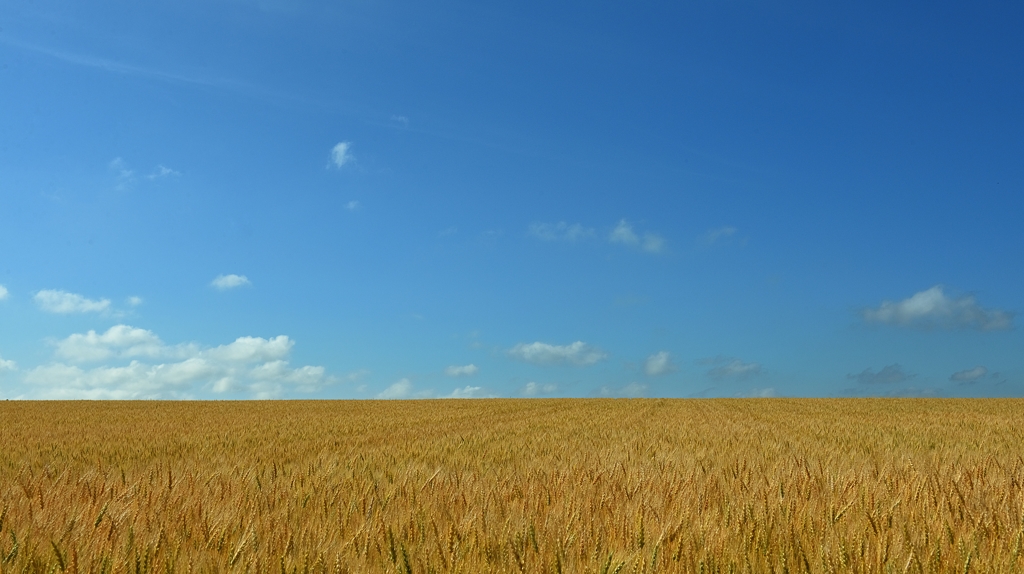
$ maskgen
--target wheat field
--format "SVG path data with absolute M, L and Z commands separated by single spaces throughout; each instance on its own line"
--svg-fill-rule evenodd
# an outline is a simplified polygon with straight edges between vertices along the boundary
M 1024 572 L 1021 550 L 1024 521 L 1024 400 L 601 400 L 506 400 L 243 402 L 0 402 L 0 572 L 403 572 L 595 572 Z

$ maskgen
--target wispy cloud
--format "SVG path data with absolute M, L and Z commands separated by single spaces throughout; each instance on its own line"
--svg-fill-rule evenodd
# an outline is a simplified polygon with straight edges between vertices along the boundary
M 448 395 L 441 398 L 462 399 L 494 398 L 494 395 L 487 393 L 481 386 L 466 386 L 464 387 L 455 389 Z
M 267 339 L 259 337 L 239 337 L 233 343 L 205 349 L 194 343 L 166 345 L 154 332 L 125 325 L 117 325 L 102 333 L 90 332 L 72 335 L 56 343 L 56 362 L 34 368 L 25 373 L 24 380 L 41 398 L 136 399 L 167 398 L 188 398 L 203 390 L 217 394 L 240 393 L 256 398 L 276 398 L 293 391 L 312 392 L 331 382 L 322 366 L 290 367 L 287 358 L 295 342 L 283 335 Z M 87 368 L 80 365 L 95 362 L 107 363 L 96 367 Z
M 700 359 L 697 364 L 706 365 L 715 365 L 714 368 L 708 371 L 708 375 L 714 379 L 720 380 L 727 379 L 743 380 L 751 376 L 759 375 L 762 371 L 761 364 L 754 362 L 745 362 L 737 358 L 718 356 L 718 357 Z
M 751 389 L 745 393 L 738 395 L 743 398 L 771 398 L 779 396 L 776 389 L 772 387 L 767 387 L 765 388 L 755 388 Z
M 140 306 L 144 302 L 142 298 L 137 296 L 132 296 L 127 299 L 128 306 L 135 307 Z
M 632 225 L 626 220 L 622 219 L 611 232 L 608 237 L 609 242 L 640 248 L 645 251 L 655 253 L 662 251 L 665 245 L 665 241 L 661 236 L 651 233 L 644 233 L 643 236 L 637 234 L 634 230 Z
M 609 241 L 613 243 L 618 243 L 631 246 L 635 246 L 639 244 L 640 240 L 639 236 L 634 232 L 632 227 L 624 218 L 616 226 L 609 235 Z
M 401 127 L 406 128 L 409 126 L 409 118 L 403 115 L 394 114 L 390 117 L 390 121 L 394 124 Z
M 556 384 L 543 384 L 531 381 L 526 384 L 521 390 L 521 394 L 528 397 L 533 397 L 541 395 L 547 395 L 556 392 L 558 388 Z
M 8 298 L 9 296 L 9 292 L 7 288 L 3 285 L 0 285 L 0 300 L 4 300 Z
M 951 298 L 945 294 L 942 286 L 938 285 L 898 302 L 885 300 L 879 307 L 862 310 L 861 315 L 866 322 L 929 330 L 934 329 L 968 329 L 984 331 L 1007 330 L 1012 328 L 1014 314 L 1005 310 L 981 308 L 973 295 L 966 295 L 956 298 Z
M 545 223 L 539 222 L 531 224 L 528 230 L 528 234 L 541 240 L 550 241 L 560 240 L 572 242 L 595 236 L 595 231 L 578 223 L 571 224 L 561 221 L 557 223 Z
M 211 87 L 224 88 L 249 92 L 267 92 L 255 86 L 236 81 L 216 78 L 205 78 L 173 73 L 153 68 L 138 66 L 103 58 L 80 54 L 71 53 L 0 37 L 0 43 L 47 56 L 70 64 L 99 70 L 110 73 L 147 78 L 167 82 L 188 84 Z
M 644 367 L 645 374 L 649 376 L 657 376 L 666 374 L 674 371 L 677 369 L 676 365 L 672 362 L 670 353 L 666 351 L 661 351 L 648 357 L 645 362 Z
M 594 393 L 598 396 L 605 397 L 639 398 L 646 396 L 648 389 L 648 385 L 636 382 L 632 382 L 622 387 L 602 386 Z
M 655 253 L 661 252 L 665 245 L 665 240 L 660 236 L 650 233 L 645 233 L 642 246 L 643 250 L 648 252 Z
M 181 175 L 181 173 L 175 170 L 162 165 L 158 165 L 154 170 L 154 171 L 147 175 L 146 178 L 152 180 L 172 176 L 176 177 Z
M 594 364 L 606 358 L 607 354 L 581 341 L 577 341 L 568 345 L 561 346 L 538 342 L 528 344 L 522 343 L 518 344 L 507 352 L 510 357 L 534 364 L 547 365 L 562 364 L 566 363 L 581 366 L 586 366 Z
M 445 370 L 446 375 L 455 377 L 466 376 L 472 376 L 478 373 L 479 369 L 473 364 L 467 364 L 469 365 L 460 366 L 456 365 L 448 366 Z
M 109 299 L 91 300 L 81 295 L 60 290 L 41 290 L 34 295 L 33 299 L 42 310 L 52 313 L 63 314 L 98 312 L 104 312 L 110 309 L 111 303 Z
M 348 210 L 353 211 L 359 208 L 360 206 L 360 202 L 356 200 L 352 200 L 352 201 L 347 202 L 344 207 Z
M 115 157 L 107 166 L 116 173 L 116 182 L 115 189 L 123 191 L 132 188 L 137 179 L 135 170 L 129 166 L 128 162 L 121 157 Z M 181 175 L 180 172 L 162 165 L 157 165 L 152 172 L 144 176 L 146 180 L 151 181 L 167 177 L 176 177 Z
M 976 382 L 984 377 L 988 374 L 988 369 L 983 366 L 977 366 L 971 369 L 959 371 L 952 374 L 949 378 L 950 381 L 968 383 Z
M 229 274 L 227 275 L 219 275 L 211 281 L 211 286 L 219 290 L 224 291 L 244 286 L 250 286 L 251 284 L 250 280 L 244 275 Z
M 108 164 L 108 167 L 116 173 L 117 181 L 115 188 L 119 190 L 124 190 L 130 187 L 135 180 L 134 170 L 130 169 L 126 162 L 121 157 L 117 157 Z
M 354 160 L 354 157 L 351 152 L 352 142 L 344 141 L 336 144 L 331 151 L 331 162 L 336 168 L 340 168 Z
M 869 385 L 884 384 L 893 384 L 908 381 L 917 375 L 907 373 L 900 364 L 895 363 L 884 367 L 880 371 L 875 372 L 870 368 L 866 369 L 860 373 L 847 375 L 848 379 L 855 380 L 860 383 Z
M 732 226 L 724 226 L 719 228 L 710 230 L 703 236 L 703 242 L 708 245 L 713 245 L 724 241 L 734 236 L 738 230 Z

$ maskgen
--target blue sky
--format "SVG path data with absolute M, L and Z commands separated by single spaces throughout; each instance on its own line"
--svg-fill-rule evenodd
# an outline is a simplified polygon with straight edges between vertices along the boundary
M 900 396 L 1019 396 L 1024 394 L 1024 346 L 1016 314 L 1024 305 L 1024 128 L 1023 9 L 1018 3 L 625 3 L 284 1 L 68 2 L 11 0 L 0 5 L 0 398 L 245 398 Z

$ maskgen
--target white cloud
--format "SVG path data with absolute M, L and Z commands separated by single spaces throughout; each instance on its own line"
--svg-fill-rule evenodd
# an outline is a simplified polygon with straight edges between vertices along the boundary
M 595 236 L 594 230 L 590 228 L 586 228 L 578 223 L 572 225 L 562 221 L 554 224 L 548 223 L 534 223 L 529 226 L 528 234 L 545 241 L 563 240 L 573 242 Z
M 778 396 L 777 390 L 771 387 L 765 388 L 754 388 L 749 391 L 741 396 L 748 398 L 772 398 Z
M 528 344 L 520 343 L 508 351 L 509 356 L 517 359 L 536 364 L 552 364 L 569 363 L 581 366 L 591 365 L 605 359 L 607 355 L 595 348 L 581 341 L 577 341 L 569 345 L 561 346 L 538 342 Z
M 312 392 L 333 381 L 321 366 L 289 367 L 287 357 L 294 344 L 286 335 L 265 339 L 258 337 L 239 337 L 233 343 L 205 349 L 195 344 L 166 345 L 153 332 L 124 325 L 118 325 L 101 334 L 92 331 L 82 334 L 74 334 L 56 344 L 56 357 L 71 363 L 57 362 L 33 368 L 25 374 L 24 382 L 34 387 L 42 398 L 130 399 L 189 398 L 202 391 L 217 393 L 242 393 L 254 398 L 273 398 L 285 395 L 290 391 Z M 75 363 L 122 361 L 129 359 L 128 365 L 108 364 L 86 369 Z
M 533 397 L 543 394 L 550 394 L 557 391 L 557 386 L 553 384 L 542 384 L 530 381 L 522 388 L 522 395 Z
M 623 387 L 616 388 L 608 386 L 604 386 L 599 389 L 596 394 L 603 397 L 614 397 L 637 398 L 644 397 L 649 389 L 648 385 L 636 382 L 633 382 Z
M 230 274 L 226 275 L 218 275 L 210 284 L 217 289 L 223 291 L 243 286 L 247 286 L 251 285 L 250 279 L 243 275 Z
M 492 398 L 493 395 L 484 394 L 482 387 L 476 386 L 466 386 L 466 387 L 454 389 L 452 393 L 445 398 L 465 399 L 476 398 Z
M 711 377 L 717 379 L 744 379 L 750 376 L 761 374 L 761 364 L 753 362 L 748 363 L 738 359 L 717 357 L 713 359 L 706 359 L 700 362 L 707 364 L 715 364 L 720 365 L 707 372 Z
M 137 296 L 133 296 L 128 298 L 127 302 L 128 302 L 129 306 L 136 307 L 143 303 L 143 299 Z
M 473 364 L 468 365 L 462 366 L 455 365 L 449 366 L 445 369 L 445 373 L 450 376 L 456 377 L 463 376 L 473 376 L 480 370 Z
M 110 169 L 114 170 L 117 174 L 117 182 L 116 189 L 123 190 L 129 187 L 135 180 L 134 172 L 121 157 L 117 157 L 108 164 Z
M 353 211 L 359 208 L 360 206 L 360 202 L 356 200 L 352 200 L 352 201 L 347 202 L 344 207 L 348 210 Z
M 721 228 L 710 230 L 705 234 L 704 238 L 705 244 L 712 245 L 733 236 L 739 230 L 732 226 L 723 226 Z
M 390 121 L 403 127 L 408 127 L 409 123 L 409 118 L 403 115 L 394 114 L 390 117 Z
M 891 384 L 904 382 L 917 376 L 906 372 L 900 364 L 896 363 L 883 367 L 880 371 L 875 372 L 870 368 L 866 369 L 860 373 L 847 375 L 847 378 L 857 380 L 859 383 L 872 385 L 879 384 Z
M 41 290 L 34 295 L 34 299 L 41 309 L 48 312 L 62 314 L 94 312 L 101 312 L 109 310 L 111 302 L 107 299 L 91 300 L 80 295 L 59 290 Z
M 976 366 L 975 368 L 956 372 L 951 375 L 949 379 L 952 381 L 961 382 L 975 382 L 988 374 L 988 369 L 983 366 Z
M 294 344 L 287 336 L 281 335 L 268 340 L 258 337 L 240 337 L 232 343 L 216 347 L 203 352 L 203 356 L 218 361 L 224 361 L 242 363 L 255 363 L 280 360 L 288 355 Z
M 0 300 L 2 300 L 7 299 L 9 295 L 9 291 L 7 289 L 4 285 L 0 285 Z
M 6 360 L 0 357 L 0 375 L 6 371 L 14 371 L 18 370 L 17 365 L 13 360 Z
M 155 334 L 147 330 L 134 328 L 126 325 L 115 325 L 101 335 L 92 330 L 82 334 L 74 334 L 56 343 L 56 356 L 74 363 L 101 361 L 115 357 L 120 358 L 142 357 L 157 358 L 165 353 L 166 347 Z
M 389 386 L 375 397 L 379 399 L 405 399 L 410 397 L 412 393 L 412 384 L 410 380 L 406 378 L 404 378 Z
M 650 253 L 656 253 L 662 251 L 665 245 L 665 240 L 660 236 L 653 233 L 645 233 L 642 238 L 633 229 L 632 225 L 626 220 L 622 219 L 611 232 L 608 239 L 611 243 L 618 243 L 633 247 L 638 247 Z
M 162 165 L 158 165 L 153 172 L 147 175 L 146 178 L 152 180 L 156 179 L 171 176 L 181 176 L 180 172 Z
M 609 236 L 609 241 L 613 243 L 621 243 L 627 245 L 634 246 L 639 244 L 639 238 L 633 230 L 632 226 L 624 219 L 618 223 Z
M 339 142 L 331 149 L 331 161 L 335 167 L 340 168 L 354 160 L 354 156 L 351 153 L 351 142 Z
M 967 295 L 957 298 L 950 298 L 943 291 L 943 287 L 938 285 L 898 302 L 884 301 L 879 307 L 862 310 L 862 316 L 866 322 L 895 325 L 903 327 L 926 329 L 972 329 L 984 331 L 1011 329 L 1014 313 L 996 309 L 985 309 L 979 306 L 973 295 Z
M 663 249 L 665 242 L 663 238 L 657 235 L 649 233 L 644 234 L 643 250 L 654 253 L 660 252 Z
M 644 369 L 645 374 L 649 376 L 656 376 L 666 374 L 675 371 L 677 367 L 672 362 L 670 353 L 666 351 L 662 351 L 648 357 L 645 362 Z

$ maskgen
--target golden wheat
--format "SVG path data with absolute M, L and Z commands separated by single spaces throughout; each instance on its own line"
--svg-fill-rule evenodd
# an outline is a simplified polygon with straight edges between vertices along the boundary
M 1024 402 L 1015 400 L 491 400 L 483 401 L 216 403 L 1 403 L 0 415 L 0 572 L 563 572 L 1012 572 L 1024 570 L 1020 554 L 1024 527 Z

